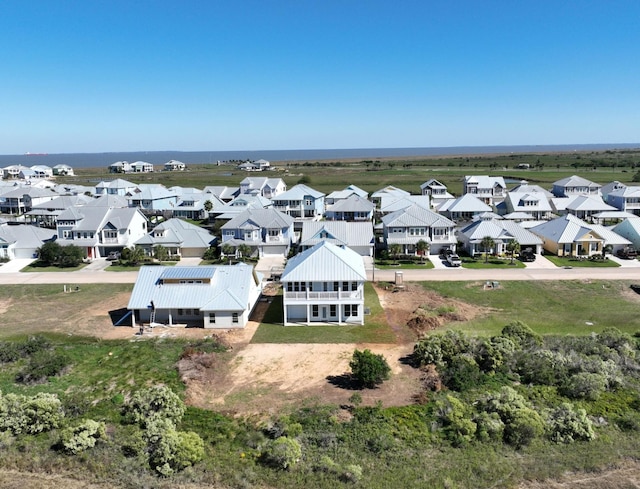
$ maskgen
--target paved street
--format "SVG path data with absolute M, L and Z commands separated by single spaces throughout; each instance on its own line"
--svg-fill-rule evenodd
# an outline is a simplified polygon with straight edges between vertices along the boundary
M 445 267 L 441 266 L 427 270 L 385 270 L 375 269 L 375 281 L 394 281 L 396 271 L 402 271 L 404 281 L 488 281 L 537 280 L 585 280 L 589 279 L 622 280 L 640 280 L 640 261 L 619 260 L 622 266 L 617 268 L 573 268 L 569 269 L 547 266 L 548 260 L 544 259 L 537 267 L 529 266 L 523 269 L 491 269 L 483 270 Z M 39 272 L 21 273 L 17 271 L 29 262 L 20 263 L 9 262 L 0 267 L 0 284 L 71 284 L 94 283 L 134 283 L 138 272 L 106 272 L 101 265 L 97 265 L 92 269 L 88 267 L 76 272 Z M 372 280 L 374 273 L 369 262 L 367 269 L 368 279 Z M 438 260 L 437 256 L 431 259 Z

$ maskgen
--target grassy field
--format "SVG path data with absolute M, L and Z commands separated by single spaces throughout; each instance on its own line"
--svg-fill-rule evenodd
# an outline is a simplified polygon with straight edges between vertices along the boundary
M 576 258 L 566 257 L 560 257 L 553 255 L 545 255 L 546 258 L 557 266 L 560 267 L 608 267 L 613 268 L 618 267 L 621 265 L 612 260 L 580 260 Z
M 476 269 L 510 268 L 525 268 L 525 264 L 517 260 L 489 258 L 486 262 L 484 258 L 475 259 L 467 257 L 461 257 L 463 268 Z
M 576 174 L 602 184 L 616 180 L 626 183 L 630 183 L 640 161 L 640 150 L 596 152 L 492 155 L 370 160 L 272 162 L 279 170 L 268 175 L 282 177 L 289 188 L 294 185 L 304 176 L 311 180 L 309 185 L 315 189 L 326 193 L 343 188 L 352 182 L 370 193 L 391 184 L 415 194 L 420 194 L 420 185 L 433 177 L 448 186 L 450 192 L 456 195 L 461 194 L 463 176 L 475 174 L 486 174 L 505 177 L 512 185 L 523 179 L 548 189 L 555 180 Z M 176 185 L 201 188 L 207 185 L 218 185 L 237 186 L 241 180 L 250 175 L 231 166 L 203 165 L 189 165 L 189 172 L 157 172 L 153 174 L 119 175 L 135 183 L 161 183 L 168 187 Z M 108 173 L 107 168 L 77 168 L 75 177 L 60 177 L 58 181 L 92 185 L 103 179 L 112 179 L 119 176 Z M 532 169 L 519 170 L 514 167 L 523 163 L 531 165 Z
M 365 317 L 365 325 L 321 326 L 282 326 L 283 314 L 282 295 L 275 296 L 263 320 L 253 337 L 252 343 L 394 343 L 396 338 L 393 332 L 389 327 L 375 291 L 370 283 L 365 283 L 365 306 L 370 309 L 371 314 Z
M 484 290 L 481 283 L 459 282 L 422 282 L 423 287 L 437 292 L 444 296 L 458 299 L 487 309 L 488 313 L 473 320 L 453 327 L 477 335 L 496 335 L 503 326 L 514 320 L 521 320 L 540 334 L 588 334 L 593 331 L 599 332 L 608 327 L 615 327 L 632 334 L 640 329 L 640 316 L 637 312 L 640 305 L 640 295 L 635 294 L 629 287 L 630 283 L 619 281 L 538 281 L 532 282 L 510 281 L 501 283 L 498 290 Z

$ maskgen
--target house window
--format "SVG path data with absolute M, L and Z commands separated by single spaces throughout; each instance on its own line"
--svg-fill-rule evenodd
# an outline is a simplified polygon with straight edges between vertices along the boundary
M 292 292 L 293 290 L 293 283 L 291 282 L 287 282 L 287 290 L 288 292 Z
M 356 316 L 358 315 L 358 305 L 356 304 L 348 304 L 344 305 L 344 313 L 345 317 Z
M 354 281 L 354 282 L 351 283 L 351 290 L 353 291 L 357 291 L 358 289 L 358 283 Z
M 232 323 L 238 323 L 238 313 L 234 312 L 233 314 L 232 312 Z
M 339 282 L 333 282 L 333 291 L 336 292 L 339 290 Z
M 280 230 L 278 229 L 269 229 L 268 234 L 271 237 L 278 237 L 280 234 Z
M 342 286 L 342 290 L 345 291 L 347 291 L 349 288 L 349 282 L 343 282 Z
M 210 312 L 209 315 L 209 323 L 211 324 L 215 324 L 216 322 L 216 314 L 214 312 Z
M 178 309 L 178 315 L 180 316 L 184 315 L 184 310 L 182 309 Z
M 317 305 L 312 305 L 312 316 L 314 317 L 318 317 L 319 315 L 319 306 Z
M 337 313 L 337 308 L 335 304 L 331 304 L 330 307 L 330 316 L 335 317 Z
M 313 203 L 311 199 L 306 199 L 305 201 L 305 205 L 307 206 L 311 206 Z

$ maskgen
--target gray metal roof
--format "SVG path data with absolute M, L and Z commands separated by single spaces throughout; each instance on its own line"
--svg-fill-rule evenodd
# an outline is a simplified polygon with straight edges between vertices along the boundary
M 275 209 L 270 208 L 268 209 L 247 209 L 223 225 L 220 229 L 239 229 L 243 226 L 249 223 L 263 229 L 277 229 L 289 228 L 294 222 L 293 218 Z
M 349 246 L 353 247 L 370 246 L 374 238 L 372 222 L 322 221 L 303 221 L 300 246 L 312 246 L 323 240 L 329 240 L 337 244 Z M 327 237 L 321 237 L 325 233 Z
M 321 281 L 366 281 L 366 270 L 361 256 L 349 248 L 341 248 L 326 241 L 322 241 L 311 248 L 299 254 L 288 260 L 281 278 L 281 282 L 300 281 L 323 282 Z
M 415 204 L 405 209 L 399 210 L 390 214 L 383 216 L 382 221 L 385 227 L 409 227 L 414 226 L 437 227 L 451 228 L 455 227 L 455 223 L 444 216 Z

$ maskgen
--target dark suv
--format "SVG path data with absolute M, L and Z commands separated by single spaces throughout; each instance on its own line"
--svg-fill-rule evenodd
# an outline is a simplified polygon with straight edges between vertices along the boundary
M 535 261 L 535 253 L 530 249 L 526 249 L 520 253 L 519 258 L 522 262 L 531 262 Z

